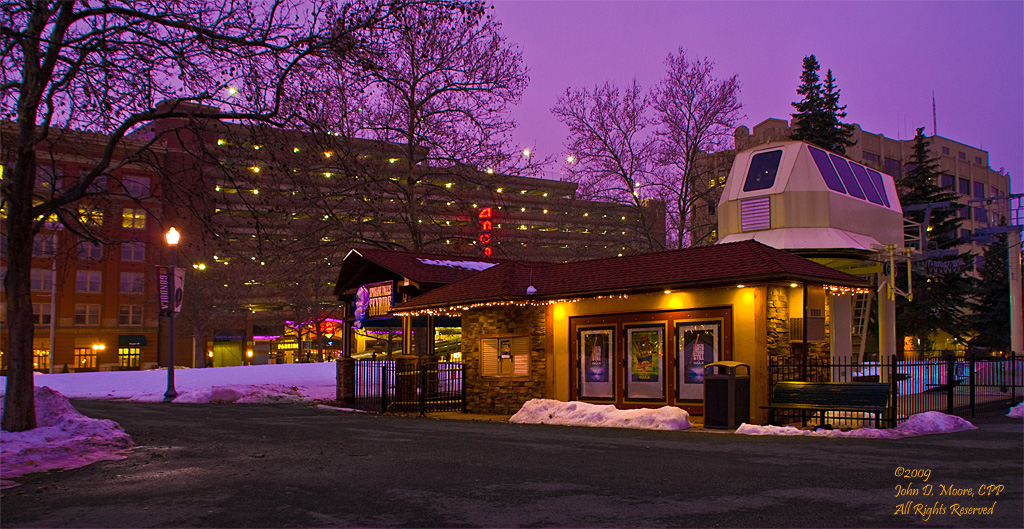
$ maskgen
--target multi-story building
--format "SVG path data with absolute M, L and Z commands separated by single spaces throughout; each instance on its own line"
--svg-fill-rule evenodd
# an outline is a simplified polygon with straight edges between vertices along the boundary
M 88 190 L 88 196 L 60 214 L 74 224 L 74 230 L 65 229 L 57 222 L 47 223 L 34 241 L 31 275 L 31 293 L 34 322 L 34 368 L 43 372 L 87 371 L 154 367 L 160 363 L 158 342 L 160 335 L 156 264 L 166 259 L 160 223 L 161 206 L 157 191 L 161 181 L 152 158 L 126 162 L 128 154 L 143 145 L 128 140 L 116 151 L 108 172 L 99 176 Z M 82 174 L 93 169 L 107 140 L 104 136 L 72 130 L 51 130 L 49 140 L 37 147 L 36 199 L 45 200 L 76 184 Z M 0 217 L 0 265 L 6 272 L 7 250 L 6 216 Z M 0 349 L 6 349 L 8 331 L 5 320 L 0 323 Z M 6 320 L 6 302 L 2 303 L 0 319 Z M 13 134 L 13 128 L 3 127 L 4 135 Z
M 333 336 L 341 307 L 332 294 L 338 265 L 351 248 L 403 249 L 450 255 L 484 256 L 558 262 L 634 253 L 636 241 L 646 237 L 664 245 L 664 205 L 651 201 L 642 212 L 620 205 L 576 199 L 576 184 L 455 167 L 439 168 L 408 164 L 395 144 L 260 126 L 248 126 L 211 120 L 183 118 L 161 121 L 146 136 L 166 143 L 166 185 L 162 196 L 166 225 L 176 225 L 182 233 L 181 255 L 188 266 L 182 327 L 192 331 L 195 351 L 212 353 L 214 365 L 229 365 L 272 358 L 285 361 L 324 357 L 334 352 Z

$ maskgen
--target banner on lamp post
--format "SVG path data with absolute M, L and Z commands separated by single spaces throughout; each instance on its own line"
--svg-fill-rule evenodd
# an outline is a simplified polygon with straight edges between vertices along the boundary
M 174 316 L 180 313 L 182 301 L 185 268 L 162 266 L 158 265 L 159 288 L 160 304 L 160 316 L 170 316 L 173 312 Z M 170 273 L 173 269 L 174 277 L 173 283 L 175 292 L 171 293 L 171 278 Z

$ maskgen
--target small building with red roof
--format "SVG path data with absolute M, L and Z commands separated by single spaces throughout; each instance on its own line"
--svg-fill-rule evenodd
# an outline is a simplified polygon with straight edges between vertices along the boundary
M 731 359 L 751 366 L 751 420 L 764 423 L 768 416 L 757 407 L 768 403 L 768 360 L 772 349 L 783 345 L 791 350 L 828 349 L 826 296 L 865 289 L 864 280 L 751 240 L 720 245 L 588 261 L 558 264 L 505 261 L 486 267 L 397 302 L 390 315 L 409 321 L 419 318 L 459 318 L 461 330 L 460 358 L 465 364 L 465 407 L 468 412 L 511 414 L 532 398 L 614 404 L 619 408 L 677 406 L 694 415 L 703 415 L 703 374 L 705 364 Z M 403 256 L 388 267 L 399 270 Z M 343 284 L 348 290 L 362 278 Z M 385 253 L 374 257 L 387 260 Z

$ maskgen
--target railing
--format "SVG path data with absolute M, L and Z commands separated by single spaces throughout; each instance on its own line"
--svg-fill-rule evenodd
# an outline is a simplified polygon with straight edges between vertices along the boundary
M 1003 358 L 976 358 L 970 355 L 959 359 L 952 356 L 940 359 L 897 361 L 893 356 L 878 363 L 857 363 L 844 359 L 801 362 L 797 360 L 780 361 L 773 358 L 769 360 L 769 395 L 777 382 L 785 381 L 834 382 L 885 382 L 891 385 L 890 409 L 886 416 L 886 423 L 891 426 L 901 423 L 913 415 L 927 411 L 937 411 L 965 417 L 975 417 L 978 409 L 994 406 L 1004 407 L 1016 404 L 1024 394 L 1024 356 L 1014 356 Z M 863 414 L 844 412 L 830 412 L 825 415 L 826 420 L 835 426 L 862 426 L 868 418 Z M 807 413 L 796 410 L 780 410 L 775 412 L 774 422 L 807 422 Z
M 403 360 L 359 360 L 355 362 L 355 399 L 354 406 L 371 411 L 381 412 L 420 413 L 464 410 L 464 365 L 460 362 L 419 362 L 414 359 Z

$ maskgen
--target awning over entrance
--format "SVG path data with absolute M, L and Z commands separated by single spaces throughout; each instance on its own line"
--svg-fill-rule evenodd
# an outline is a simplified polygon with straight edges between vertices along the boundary
M 146 346 L 148 341 L 144 335 L 119 335 L 118 340 L 118 348 L 132 348 Z

